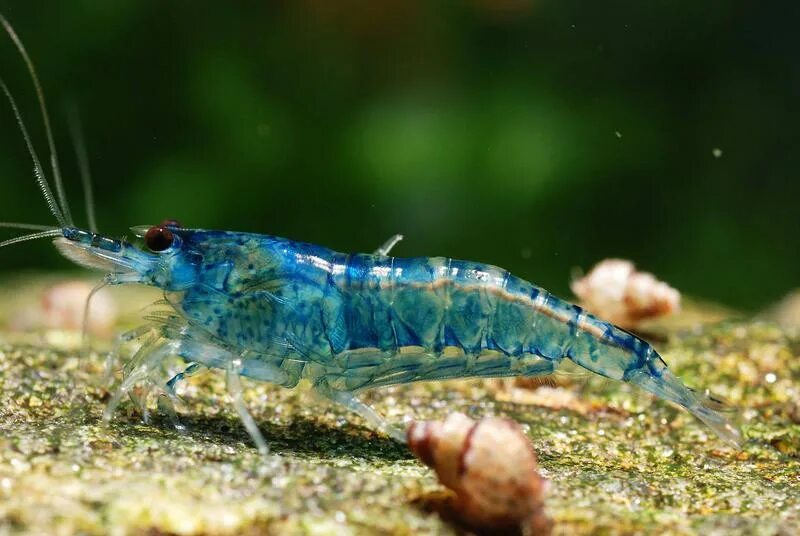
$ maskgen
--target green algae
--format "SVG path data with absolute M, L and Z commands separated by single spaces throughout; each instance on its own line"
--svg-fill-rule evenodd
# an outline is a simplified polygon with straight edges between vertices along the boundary
M 316 398 L 308 389 L 286 390 L 248 381 L 247 400 L 273 450 L 267 460 L 260 457 L 228 404 L 221 376 L 212 372 L 189 380 L 182 393 L 185 404 L 179 410 L 187 431 L 180 434 L 157 412 L 148 426 L 131 403 L 124 404 L 108 425 L 100 417 L 109 392 L 101 383 L 101 357 L 78 361 L 72 334 L 49 332 L 36 335 L 3 334 L 0 346 L 0 534 L 300 534 L 457 533 L 461 530 L 425 506 L 443 491 L 432 471 L 418 463 L 405 447 L 369 430 L 359 419 Z M 696 388 L 707 387 L 739 408 L 738 417 L 746 440 L 741 450 L 725 445 L 687 413 L 622 384 L 588 376 L 562 375 L 553 386 L 534 388 L 509 381 L 441 382 L 398 387 L 367 393 L 367 399 L 393 422 L 439 418 L 457 410 L 476 418 L 488 415 L 506 416 L 522 423 L 538 454 L 543 474 L 551 481 L 546 503 L 557 533 L 787 534 L 800 532 L 800 338 L 773 325 L 743 320 L 708 324 L 692 321 L 661 327 L 659 347 L 677 375 Z

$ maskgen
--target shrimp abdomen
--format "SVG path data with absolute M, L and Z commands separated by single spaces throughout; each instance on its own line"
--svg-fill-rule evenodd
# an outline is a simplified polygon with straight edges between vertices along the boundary
M 406 348 L 418 348 L 428 354 L 439 355 L 446 351 L 460 350 L 464 355 L 473 356 L 486 351 L 494 351 L 510 356 L 536 354 L 553 360 L 563 357 L 571 330 L 570 323 L 578 313 L 569 309 L 564 309 L 574 316 L 566 316 L 552 310 L 564 303 L 552 297 L 545 291 L 495 266 L 440 257 L 403 259 L 365 255 L 348 256 L 342 269 L 336 270 L 332 282 L 341 301 L 340 320 L 334 328 L 341 336 L 337 338 L 340 342 L 334 353 L 372 348 L 391 354 Z M 534 306 L 538 298 L 547 308 L 543 313 Z

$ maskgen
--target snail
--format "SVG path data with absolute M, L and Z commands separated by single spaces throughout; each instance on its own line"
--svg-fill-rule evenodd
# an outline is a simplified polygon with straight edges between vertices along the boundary
M 536 455 L 528 439 L 518 424 L 510 420 L 488 417 L 477 422 L 460 413 L 454 413 L 443 421 L 414 422 L 408 427 L 407 435 L 409 447 L 422 462 L 435 470 L 442 484 L 456 493 L 452 510 L 461 520 L 474 527 L 496 530 L 516 528 L 526 533 L 547 534 L 550 530 L 550 522 L 543 511 L 543 497 L 546 481 L 539 475 Z
M 636 271 L 634 264 L 630 261 L 618 259 L 606 259 L 597 264 L 587 275 L 571 282 L 572 292 L 581 300 L 581 305 L 591 312 L 604 319 L 625 328 L 635 329 L 642 320 L 660 317 L 676 312 L 680 307 L 680 293 L 669 285 L 656 279 L 651 273 Z

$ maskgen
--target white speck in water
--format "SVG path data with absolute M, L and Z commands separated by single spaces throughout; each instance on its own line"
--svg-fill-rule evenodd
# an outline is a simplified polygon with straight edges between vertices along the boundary
M 622 138 L 622 136 L 621 132 L 617 131 L 614 132 L 616 133 L 614 133 L 617 138 L 620 139 Z
M 574 29 L 576 28 L 576 25 L 575 24 L 571 24 L 571 28 Z
M 0 482 L 0 486 L 3 489 L 7 490 L 11 488 L 12 483 L 11 479 L 7 478 L 3 478 Z
M 559 420 L 561 424 L 567 424 L 568 422 L 568 418 L 565 416 L 561 416 Z
M 335 521 L 338 523 L 344 523 L 346 520 L 346 516 L 344 512 L 340 511 L 336 511 L 334 515 Z
M 80 471 L 80 467 L 78 464 L 74 464 L 71 466 L 71 470 L 74 472 L 76 472 Z
M 777 378 L 776 374 L 770 372 L 766 374 L 764 378 L 767 383 L 771 384 L 776 382 Z
M 597 434 L 600 436 L 604 436 L 605 435 L 605 431 L 603 429 L 599 429 L 601 430 L 598 430 Z
M 722 149 L 718 148 L 713 148 L 712 150 L 712 154 L 714 157 L 715 158 L 720 158 L 723 154 L 723 153 Z

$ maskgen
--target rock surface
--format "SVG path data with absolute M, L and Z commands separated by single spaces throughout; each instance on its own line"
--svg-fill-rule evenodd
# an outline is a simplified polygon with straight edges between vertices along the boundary
M 50 330 L 36 334 L 0 334 L 0 534 L 289 534 L 457 533 L 461 530 L 431 508 L 443 491 L 433 472 L 417 461 L 406 447 L 370 430 L 357 418 L 316 398 L 306 389 L 291 391 L 246 381 L 247 401 L 268 440 L 273 455 L 261 459 L 228 403 L 221 375 L 213 372 L 189 379 L 182 394 L 186 404 L 178 410 L 189 431 L 180 434 L 156 411 L 151 424 L 145 426 L 134 406 L 126 401 L 109 425 L 100 419 L 108 391 L 101 385 L 102 357 L 97 354 L 79 362 L 75 334 Z M 674 371 L 691 386 L 710 389 L 736 406 L 746 442 L 740 451 L 725 445 L 687 413 L 624 385 L 585 375 L 561 374 L 545 387 L 526 381 L 471 381 L 418 384 L 368 393 L 365 397 L 395 424 L 413 419 L 440 419 L 456 410 L 477 418 L 493 414 L 518 421 L 532 440 L 544 475 L 551 481 L 546 506 L 555 523 L 555 533 L 788 534 L 800 532 L 800 337 L 769 324 L 738 320 L 703 326 L 702 311 L 687 307 L 688 323 L 673 323 L 660 331 L 657 345 Z

